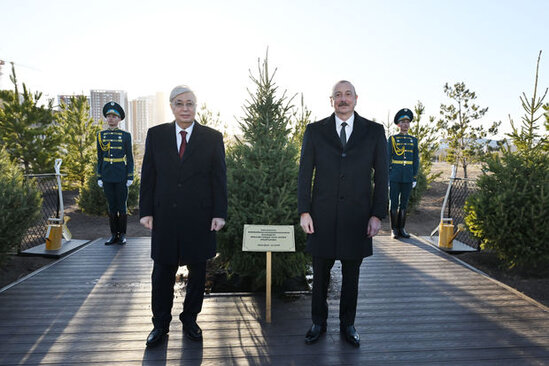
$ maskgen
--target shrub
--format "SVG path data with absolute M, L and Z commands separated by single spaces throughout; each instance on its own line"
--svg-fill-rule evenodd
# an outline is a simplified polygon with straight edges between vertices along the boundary
M 4 261 L 8 252 L 19 245 L 28 228 L 34 223 L 39 216 L 42 203 L 42 199 L 39 191 L 31 180 L 26 180 L 18 167 L 9 159 L 8 155 L 3 148 L 0 152 L 0 213 L 0 238 L 0 264 Z
M 92 215 L 103 216 L 108 215 L 108 208 L 107 201 L 102 188 L 97 185 L 97 178 L 94 171 L 91 171 L 86 178 L 84 186 L 79 189 L 79 195 L 77 199 L 77 204 L 84 213 Z M 133 184 L 129 187 L 127 207 L 128 209 L 128 214 L 131 214 L 138 206 L 140 180 L 139 176 L 135 173 Z
M 428 187 L 428 181 L 424 173 L 422 167 L 421 169 L 421 165 L 417 175 L 417 183 L 416 187 L 412 191 L 410 197 L 408 211 L 411 212 L 419 205 L 424 194 Z
M 417 185 L 412 191 L 409 203 L 409 212 L 412 212 L 419 204 L 425 192 L 429 187 L 432 182 L 440 176 L 443 172 L 432 173 L 433 160 L 440 145 L 437 128 L 434 126 L 435 116 L 430 116 L 428 122 L 423 122 L 423 117 L 425 109 L 424 105 L 419 100 L 414 108 L 415 115 L 413 122 L 410 127 L 409 134 L 416 137 L 418 141 L 418 147 L 420 160 L 420 164 L 417 176 Z
M 520 267 L 534 269 L 549 264 L 549 237 L 547 229 L 547 217 L 549 217 L 549 157 L 546 153 L 535 152 L 513 153 L 507 152 L 501 157 L 491 157 L 487 161 L 484 173 L 478 180 L 479 191 L 468 198 L 465 208 L 467 213 L 466 222 L 471 233 L 481 240 L 481 250 L 493 250 L 508 267 Z

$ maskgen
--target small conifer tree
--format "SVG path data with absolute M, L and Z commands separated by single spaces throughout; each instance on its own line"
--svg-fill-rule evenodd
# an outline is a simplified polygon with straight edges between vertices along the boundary
M 263 62 L 258 61 L 258 76 L 254 77 L 250 72 L 250 77 L 255 87 L 255 92 L 249 92 L 250 98 L 243 109 L 244 115 L 240 123 L 242 134 L 228 150 L 227 157 L 228 201 L 228 220 L 224 231 L 219 236 L 219 249 L 222 260 L 226 263 L 229 273 L 247 277 L 251 280 L 252 289 L 258 289 L 265 285 L 265 253 L 247 252 L 242 251 L 243 224 L 276 225 L 295 225 L 296 241 L 296 253 L 273 253 L 273 285 L 281 287 L 286 279 L 305 275 L 308 259 L 304 252 L 305 241 L 298 224 L 297 199 L 298 150 L 291 137 L 290 121 L 292 109 L 291 98 L 287 99 L 286 92 L 279 96 L 277 87 L 274 82 L 275 73 L 269 74 L 267 57 Z
M 79 194 L 76 200 L 79 207 L 83 212 L 89 215 L 104 216 L 108 216 L 108 204 L 103 189 L 97 185 L 97 178 L 95 170 L 87 170 L 85 182 L 82 186 L 79 187 Z M 133 184 L 128 188 L 127 213 L 132 214 L 138 206 L 140 181 L 140 178 L 138 174 L 134 174 Z
M 96 161 L 96 136 L 101 127 L 89 116 L 89 104 L 86 96 L 79 96 L 75 97 L 71 97 L 69 104 L 61 103 L 61 110 L 56 116 L 62 136 L 62 140 L 61 144 L 62 148 L 61 154 L 64 162 L 63 167 L 67 175 L 64 179 L 68 186 L 79 188 L 84 186 L 86 176 L 94 169 Z
M 547 274 L 549 266 L 549 252 L 547 228 L 547 218 L 549 214 L 549 155 L 546 148 L 547 134 L 540 133 L 542 129 L 539 123 L 542 115 L 541 110 L 547 91 L 540 98 L 537 93 L 540 57 L 538 57 L 533 95 L 529 99 L 524 92 L 520 99 L 525 113 L 522 119 L 522 128 L 516 128 L 511 121 L 513 131 L 508 135 L 516 149 L 516 152 L 509 146 L 503 146 L 501 155 L 494 155 L 487 158 L 483 167 L 483 173 L 477 180 L 479 191 L 468 198 L 465 207 L 467 214 L 466 221 L 469 231 L 481 240 L 481 249 L 494 251 L 504 264 L 509 267 L 518 267 L 534 275 Z
M 493 135 L 497 134 L 499 126 L 502 122 L 493 122 L 490 128 L 486 129 L 482 124 L 474 125 L 475 121 L 481 120 L 488 110 L 488 108 L 482 108 L 474 103 L 477 97 L 476 93 L 468 89 L 463 81 L 450 86 L 447 82 L 444 86 L 444 92 L 447 97 L 451 99 L 452 103 L 447 105 L 441 103 L 440 110 L 441 119 L 437 122 L 437 128 L 448 143 L 448 150 L 447 161 L 454 165 L 463 166 L 464 178 L 468 178 L 467 169 L 469 164 L 480 161 L 484 153 L 485 144 L 482 141 L 488 134 Z
M 526 153 L 538 153 L 539 149 L 548 151 L 549 140 L 547 133 L 541 133 L 542 125 L 537 123 L 544 114 L 540 113 L 542 108 L 549 112 L 549 104 L 544 106 L 544 100 L 547 95 L 549 88 L 546 88 L 541 98 L 537 93 L 539 69 L 539 65 L 541 58 L 542 51 L 540 51 L 538 56 L 534 89 L 532 97 L 528 98 L 524 92 L 520 98 L 521 103 L 525 113 L 522 118 L 522 123 L 520 128 L 516 127 L 513 120 L 510 117 L 510 123 L 513 131 L 508 135 L 511 139 L 513 144 L 519 152 Z M 545 128 L 546 132 L 549 130 L 549 113 L 545 113 L 546 121 Z
M 410 207 L 413 208 L 418 205 L 425 191 L 429 188 L 429 184 L 439 177 L 442 173 L 432 173 L 433 159 L 440 145 L 438 141 L 437 130 L 434 125 L 435 117 L 429 116 L 429 122 L 425 123 L 422 119 L 425 109 L 424 105 L 419 100 L 414 108 L 414 118 L 410 126 L 409 134 L 418 139 L 418 145 L 420 165 L 417 177 L 417 186 L 412 192 L 410 199 Z
M 51 99 L 46 105 L 39 105 L 43 93 L 37 92 L 31 93 L 23 82 L 22 94 L 18 86 L 15 70 L 12 64 L 12 73 L 10 77 L 15 90 L 1 94 L 2 101 L 0 105 L 0 144 L 10 156 L 13 161 L 22 166 L 25 174 L 38 173 L 52 173 L 55 159 L 59 155 L 59 133 L 54 121 Z
M 25 179 L 19 166 L 12 162 L 8 154 L 4 149 L 0 149 L 0 209 L 3 214 L 0 217 L 0 236 L 2 239 L 0 242 L 0 264 L 6 259 L 7 253 L 20 244 L 27 230 L 36 220 L 39 216 L 42 203 L 40 192 L 36 187 L 33 181 Z

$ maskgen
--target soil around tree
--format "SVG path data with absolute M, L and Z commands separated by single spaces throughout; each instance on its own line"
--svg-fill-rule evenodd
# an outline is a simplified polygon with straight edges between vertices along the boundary
M 478 251 L 458 254 L 454 256 L 501 282 L 523 293 L 546 306 L 549 306 L 549 270 L 543 272 L 527 273 L 505 268 L 493 253 Z M 408 215 L 406 227 L 409 232 L 417 236 L 428 236 L 439 223 L 440 217 L 440 212 L 447 186 L 447 178 L 451 169 L 446 163 L 436 163 L 434 169 L 443 172 L 442 178 L 432 183 L 416 209 Z M 83 213 L 79 210 L 75 202 L 76 191 L 64 192 L 64 201 L 66 209 L 66 213 L 71 219 L 68 224 L 69 228 L 75 239 L 84 239 L 92 241 L 99 238 L 106 238 L 110 237 L 108 221 L 107 217 L 90 216 Z M 4 287 L 42 267 L 55 261 L 55 259 L 39 257 L 19 256 L 14 254 L 10 256 L 0 269 L 0 288 Z M 238 279 L 226 280 L 223 271 L 214 262 L 209 265 L 208 276 L 208 287 L 215 292 L 222 292 L 236 289 L 245 290 L 245 284 L 238 283 Z M 139 223 L 139 216 L 136 211 L 128 216 L 127 237 L 150 237 L 150 232 Z M 390 235 L 390 225 L 388 220 L 383 220 L 382 229 L 379 235 Z M 469 172 L 473 177 L 481 171 L 477 168 L 470 167 Z M 302 286 L 302 282 L 289 286 Z

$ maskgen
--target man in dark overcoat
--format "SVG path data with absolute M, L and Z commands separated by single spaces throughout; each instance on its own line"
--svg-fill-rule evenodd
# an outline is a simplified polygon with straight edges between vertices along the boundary
M 358 99 L 353 85 L 347 81 L 339 81 L 332 90 L 331 103 L 336 112 L 329 117 L 308 125 L 304 134 L 301 153 L 298 186 L 298 207 L 301 227 L 308 234 L 306 250 L 313 256 L 312 325 L 304 338 L 307 344 L 316 342 L 326 330 L 328 314 L 327 295 L 331 269 L 336 259 L 342 263 L 342 282 L 339 317 L 341 334 L 350 344 L 359 347 L 360 337 L 354 325 L 357 304 L 359 271 L 363 258 L 372 255 L 372 237 L 377 234 L 387 210 L 388 170 L 384 127 L 360 116 L 354 110 Z
M 220 132 L 195 122 L 196 100 L 194 92 L 186 85 L 174 87 L 170 95 L 170 105 L 176 121 L 152 127 L 148 131 L 142 169 L 140 193 L 140 223 L 152 230 L 151 255 L 154 262 L 152 277 L 152 320 L 154 328 L 147 338 L 147 346 L 154 346 L 160 343 L 169 331 L 176 273 L 180 265 L 187 265 L 188 279 L 182 313 L 178 316 L 182 322 L 185 335 L 192 340 L 202 340 L 202 332 L 196 321 L 197 315 L 201 311 L 204 294 L 206 270 L 206 261 L 216 255 L 216 234 L 224 225 L 227 212 L 226 170 L 223 138 Z

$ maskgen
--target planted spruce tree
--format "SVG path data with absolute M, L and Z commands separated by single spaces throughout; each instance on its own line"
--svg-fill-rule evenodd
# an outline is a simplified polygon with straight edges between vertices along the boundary
M 432 182 L 442 174 L 441 172 L 433 173 L 432 168 L 434 157 L 440 145 L 438 141 L 437 130 L 434 125 L 435 117 L 429 116 L 429 122 L 424 122 L 422 119 L 426 107 L 419 100 L 414 108 L 414 119 L 410 126 L 409 134 L 417 138 L 419 151 L 420 163 L 417 179 L 417 186 L 412 191 L 409 204 L 410 208 L 415 208 L 420 202 L 424 194 Z
M 0 235 L 2 239 L 0 242 L 0 265 L 3 263 L 10 251 L 19 246 L 28 228 L 33 225 L 40 214 L 40 210 L 42 203 L 40 192 L 36 187 L 33 181 L 25 179 L 21 170 L 17 163 L 13 162 L 7 152 L 4 148 L 0 148 L 0 209 L 2 213 L 0 216 Z
M 481 249 L 495 252 L 505 266 L 510 268 L 516 267 L 533 275 L 549 275 L 549 253 L 547 223 L 549 212 L 549 155 L 547 151 L 547 133 L 542 133 L 541 122 L 543 102 L 549 89 L 540 97 L 537 92 L 540 53 L 538 59 L 533 96 L 529 99 L 524 92 L 520 99 L 525 113 L 522 119 L 522 126 L 518 129 L 511 120 L 512 132 L 509 136 L 514 147 L 503 145 L 501 154 L 488 157 L 483 167 L 483 173 L 477 180 L 479 191 L 468 198 L 465 207 L 467 214 L 465 221 L 471 233 L 481 240 Z
M 95 170 L 88 169 L 84 184 L 79 189 L 79 194 L 76 200 L 79 207 L 85 214 L 100 216 L 108 216 L 108 204 L 103 189 L 97 185 L 97 178 Z M 139 172 L 134 172 L 134 177 L 133 184 L 129 187 L 127 205 L 128 214 L 132 214 L 138 207 L 140 180 Z
M 52 173 L 54 166 L 54 162 L 59 154 L 59 134 L 53 116 L 53 100 L 46 101 L 45 105 L 41 105 L 42 92 L 32 93 L 23 82 L 22 91 L 18 85 L 14 66 L 12 64 L 12 74 L 10 78 L 14 86 L 13 90 L 0 92 L 0 145 L 9 155 L 11 160 L 15 162 L 23 168 L 25 174 Z
M 94 169 L 97 158 L 96 147 L 96 137 L 101 128 L 94 122 L 89 113 L 90 107 L 86 96 L 82 96 L 70 97 L 70 103 L 61 103 L 61 111 L 55 115 L 62 136 L 61 147 L 61 155 L 63 159 L 63 169 L 66 174 L 64 181 L 65 185 L 70 188 L 79 188 L 84 186 L 86 177 Z
M 266 253 L 242 252 L 243 228 L 245 224 L 269 225 L 295 225 L 296 241 L 296 251 L 292 253 L 273 253 L 272 264 L 273 286 L 281 288 L 287 279 L 305 275 L 308 259 L 304 252 L 305 238 L 298 224 L 297 202 L 298 149 L 292 141 L 290 122 L 293 108 L 292 99 L 287 97 L 285 92 L 280 95 L 274 81 L 275 71 L 270 75 L 267 58 L 262 62 L 258 62 L 258 76 L 249 73 L 255 88 L 253 92 L 249 91 L 249 99 L 244 107 L 244 116 L 239 123 L 242 134 L 227 151 L 228 218 L 224 231 L 218 236 L 218 247 L 221 257 L 230 275 L 237 275 L 242 279 L 250 280 L 252 290 L 258 290 L 265 285 Z

